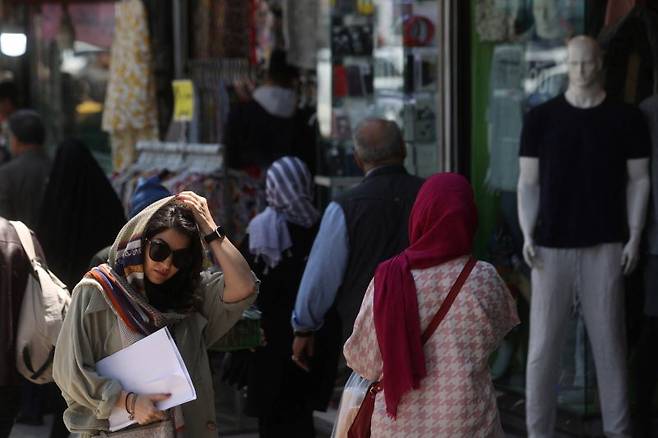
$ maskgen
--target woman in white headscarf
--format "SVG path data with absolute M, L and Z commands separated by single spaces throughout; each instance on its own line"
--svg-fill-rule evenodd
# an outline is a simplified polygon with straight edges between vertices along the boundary
M 267 171 L 266 186 L 267 208 L 250 222 L 242 250 L 256 274 L 262 281 L 257 304 L 262 313 L 262 326 L 266 340 L 266 345 L 257 349 L 248 378 L 248 414 L 259 417 L 260 436 L 287 436 L 314 437 L 312 412 L 314 408 L 310 390 L 313 386 L 314 375 L 304 372 L 291 361 L 291 348 L 293 336 L 290 317 L 307 258 L 318 229 L 319 213 L 312 204 L 312 186 L 311 175 L 305 164 L 299 158 L 287 156 L 274 162 Z

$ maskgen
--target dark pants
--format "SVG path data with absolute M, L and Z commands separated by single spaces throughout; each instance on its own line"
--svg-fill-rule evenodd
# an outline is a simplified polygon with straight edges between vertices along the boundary
M 4 386 L 0 388 L 0 438 L 6 438 L 9 436 L 20 407 L 20 386 Z
M 315 433 L 313 419 L 313 412 L 310 410 L 296 410 L 282 407 L 282 409 L 275 410 L 268 415 L 259 417 L 259 434 L 260 438 L 276 438 L 280 437 L 303 438 L 315 438 Z

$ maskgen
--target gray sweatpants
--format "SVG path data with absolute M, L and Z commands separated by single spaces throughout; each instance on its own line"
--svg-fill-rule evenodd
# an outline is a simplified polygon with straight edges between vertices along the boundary
M 560 354 L 564 343 L 570 310 L 575 299 L 579 301 L 592 348 L 596 371 L 605 437 L 630 437 L 629 416 L 625 359 L 626 351 L 624 315 L 624 304 L 621 262 L 622 245 L 617 243 L 583 248 L 568 249 L 537 247 L 538 266 L 532 270 L 532 291 L 530 317 L 530 331 L 526 386 L 526 419 L 529 438 L 552 438 L 555 423 Z

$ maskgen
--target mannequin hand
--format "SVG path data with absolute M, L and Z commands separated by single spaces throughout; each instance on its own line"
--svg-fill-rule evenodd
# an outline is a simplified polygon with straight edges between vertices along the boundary
M 197 224 L 203 236 L 210 233 L 217 228 L 217 226 L 209 210 L 206 198 L 202 197 L 191 191 L 185 191 L 180 193 L 176 196 L 176 200 L 181 204 L 189 208 L 193 213 Z
M 639 239 L 631 238 L 626 244 L 623 249 L 621 263 L 623 270 L 624 275 L 628 275 L 633 272 L 637 265 L 639 258 Z
M 534 243 L 531 239 L 525 239 L 523 247 L 523 255 L 524 259 L 530 268 L 538 267 L 538 265 L 536 257 L 536 253 Z
M 314 354 L 314 336 L 303 336 L 305 337 L 295 336 L 293 340 L 292 349 L 292 359 L 294 363 L 305 371 L 310 372 L 310 367 L 309 360 Z
M 134 412 L 134 417 L 138 424 L 143 425 L 158 421 L 166 420 L 166 413 L 160 410 L 155 406 L 155 402 L 165 400 L 169 398 L 171 394 L 142 394 L 136 396 Z

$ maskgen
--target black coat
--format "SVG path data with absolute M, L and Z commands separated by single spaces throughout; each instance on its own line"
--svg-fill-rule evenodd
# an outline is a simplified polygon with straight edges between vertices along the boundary
M 89 261 L 95 253 L 112 243 L 125 222 L 123 207 L 110 182 L 85 145 L 77 141 L 66 141 L 58 147 L 42 204 L 36 231 L 46 256 L 50 269 L 72 290 L 88 269 Z
M 303 110 L 297 112 L 291 117 L 281 117 L 271 114 L 256 101 L 252 100 L 247 102 L 236 103 L 230 110 L 224 138 L 227 154 L 228 167 L 241 169 L 256 166 L 265 169 L 277 159 L 287 155 L 293 155 L 303 160 L 313 174 L 315 167 L 315 126 L 308 123 L 313 114 Z
M 252 268 L 261 281 L 259 296 L 256 302 L 262 313 L 262 324 L 267 344 L 256 351 L 249 374 L 248 383 L 248 397 L 247 414 L 255 416 L 268 416 L 276 409 L 310 409 L 325 410 L 334 385 L 336 357 L 332 360 L 326 356 L 329 351 L 333 356 L 340 341 L 340 330 L 330 314 L 324 326 L 316 336 L 316 355 L 311 365 L 312 373 L 306 373 L 291 361 L 292 351 L 293 331 L 291 325 L 291 316 L 300 283 L 309 253 L 318 229 L 317 225 L 309 229 L 289 223 L 288 227 L 293 245 L 289 252 L 275 268 L 266 270 L 263 261 L 255 261 L 248 249 L 248 236 L 244 240 L 242 251 L 250 262 Z M 327 368 L 326 364 L 334 364 Z

